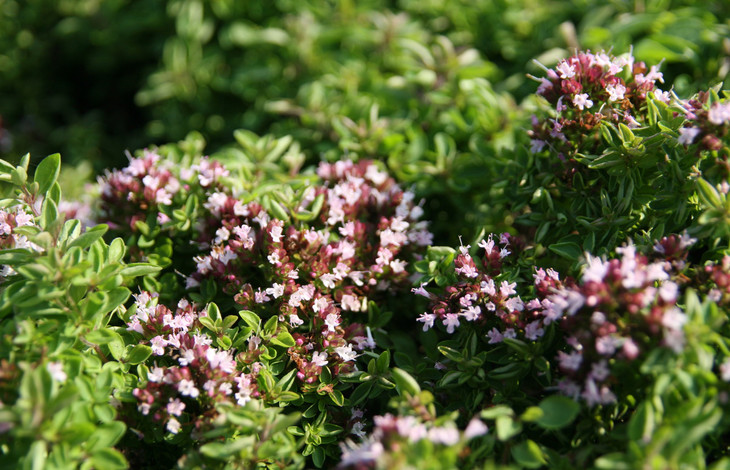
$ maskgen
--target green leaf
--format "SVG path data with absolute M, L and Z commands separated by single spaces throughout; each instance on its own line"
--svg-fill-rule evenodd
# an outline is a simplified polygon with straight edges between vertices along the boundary
M 161 267 L 146 263 L 131 263 L 121 269 L 120 273 L 122 276 L 129 277 L 135 277 L 142 276 L 159 272 L 161 269 Z
M 120 440 L 126 431 L 126 425 L 120 421 L 111 421 L 97 428 L 86 444 L 87 448 L 90 452 L 101 451 L 113 446 Z M 113 408 L 110 405 L 105 405 Z
M 77 246 L 83 249 L 87 248 L 99 239 L 107 232 L 108 228 L 107 224 L 100 224 L 85 230 L 87 231 L 79 236 L 69 244 L 67 248 L 69 249 L 75 246 Z
M 209 303 L 206 310 L 208 315 L 208 316 L 212 321 L 217 323 L 221 318 L 221 315 L 220 310 L 216 304 L 212 302 L 210 303 Z
M 390 352 L 387 350 L 381 353 L 377 360 L 377 372 L 382 375 L 387 373 L 390 363 Z
M 501 416 L 514 416 L 514 412 L 509 406 L 505 405 L 497 405 L 490 408 L 483 410 L 480 414 L 482 418 L 487 419 L 495 419 Z
M 140 344 L 133 347 L 129 352 L 126 357 L 126 361 L 132 365 L 136 365 L 142 363 L 148 359 L 152 353 L 152 348 L 146 345 Z
M 496 418 L 496 430 L 498 439 L 502 441 L 506 441 L 518 434 L 522 431 L 522 424 L 518 421 L 515 420 L 510 416 L 501 415 Z
M 243 310 L 239 311 L 239 315 L 243 320 L 246 324 L 255 330 L 259 330 L 261 319 L 255 313 L 249 310 Z
M 723 206 L 721 197 L 719 193 L 716 188 L 709 183 L 703 178 L 697 178 L 697 187 L 698 195 L 703 203 L 704 205 L 716 208 L 720 208 Z
M 45 231 L 50 231 L 55 223 L 59 222 L 59 214 L 58 209 L 56 203 L 52 199 L 46 198 L 43 203 L 42 207 L 40 225 Z
M 511 453 L 516 462 L 525 468 L 529 468 L 532 469 L 541 467 L 547 463 L 543 453 L 539 446 L 533 441 L 529 439 L 511 448 Z
M 651 438 L 655 427 L 654 409 L 650 401 L 645 401 L 640 403 L 629 422 L 628 429 L 628 437 L 633 441 L 645 440 Z
M 61 159 L 60 154 L 56 153 L 45 158 L 39 163 L 34 175 L 34 182 L 39 183 L 39 189 L 38 193 L 42 195 L 46 193 L 56 181 L 60 173 Z
M 46 442 L 41 440 L 33 442 L 30 448 L 28 455 L 30 463 L 30 468 L 33 470 L 44 470 L 46 467 L 47 451 Z
M 85 338 L 89 343 L 101 345 L 102 344 L 107 344 L 114 341 L 122 341 L 122 340 L 119 334 L 112 330 L 107 328 L 103 328 L 101 329 L 93 330 L 88 333 Z
M 323 448 L 321 447 L 316 447 L 312 455 L 313 462 L 317 468 L 321 468 L 323 466 L 325 459 L 325 453 Z
M 534 406 L 530 406 L 524 411 L 520 417 L 521 420 L 525 422 L 532 422 L 537 421 L 544 416 L 544 412 L 538 407 Z
M 105 448 L 94 452 L 91 456 L 90 461 L 95 468 L 112 470 L 128 468 L 128 464 L 122 453 L 115 449 L 111 448 Z
M 573 261 L 577 260 L 581 255 L 582 251 L 580 247 L 577 243 L 571 242 L 561 242 L 552 244 L 548 247 L 550 251 L 557 254 L 562 257 L 567 259 Z
M 367 398 L 369 393 L 372 389 L 374 385 L 374 381 L 370 381 L 359 384 L 355 389 L 350 396 L 349 400 L 351 406 L 356 406 L 362 402 Z
M 396 367 L 391 370 L 391 374 L 396 384 L 397 388 L 399 394 L 407 393 L 412 396 L 418 395 L 421 391 L 419 384 L 412 376 L 403 370 Z
M 328 393 L 329 396 L 332 401 L 336 406 L 340 407 L 344 406 L 344 397 L 341 391 L 337 390 L 333 390 L 333 391 Z
M 288 348 L 292 347 L 296 345 L 296 343 L 294 339 L 290 333 L 286 331 L 281 331 L 275 336 L 271 338 L 271 343 L 278 346 L 282 346 Z
M 559 429 L 568 425 L 576 418 L 580 411 L 580 405 L 570 398 L 560 395 L 554 395 L 544 399 L 540 402 L 539 407 L 544 414 L 535 422 L 544 429 Z
M 278 320 L 276 316 L 272 316 L 269 320 L 268 319 L 264 325 L 264 329 L 265 333 L 269 335 L 273 335 L 276 331 L 278 327 Z

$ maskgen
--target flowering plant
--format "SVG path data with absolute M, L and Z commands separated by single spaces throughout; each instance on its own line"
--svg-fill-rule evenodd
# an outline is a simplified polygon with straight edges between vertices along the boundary
M 490 189 L 471 195 L 455 215 L 472 214 L 440 234 L 468 234 L 457 248 L 439 246 L 425 217 L 452 180 L 425 191 L 422 184 L 439 173 L 415 180 L 402 160 L 335 159 L 310 166 L 302 146 L 290 136 L 273 137 L 238 131 L 235 145 L 206 157 L 201 135 L 192 134 L 183 142 L 130 153 L 127 167 L 108 171 L 88 188 L 86 205 L 61 200 L 60 156 L 47 157 L 32 170 L 28 156 L 17 165 L 0 163 L 0 457 L 18 467 L 310 468 L 475 467 L 575 468 L 698 467 L 726 465 L 724 439 L 730 429 L 726 408 L 730 391 L 730 280 L 727 100 L 714 89 L 687 100 L 656 88 L 663 78 L 658 66 L 647 67 L 631 57 L 584 52 L 558 62 L 539 86 L 540 102 L 532 129 L 513 136 L 517 144 L 496 159 L 472 159 Z M 455 153 L 456 142 L 439 133 L 437 160 Z M 415 184 L 407 189 L 388 171 Z M 381 147 L 353 146 L 372 154 Z

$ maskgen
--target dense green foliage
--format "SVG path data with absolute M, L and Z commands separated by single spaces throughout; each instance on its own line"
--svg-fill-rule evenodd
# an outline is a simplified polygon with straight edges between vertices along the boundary
M 730 427 L 730 98 L 724 81 L 730 69 L 730 10 L 723 1 L 539 1 L 257 2 L 178 0 L 163 2 L 34 2 L 30 8 L 0 0 L 0 69 L 4 70 L 0 173 L 0 462 L 18 468 L 727 468 Z M 90 162 L 100 172 L 97 181 L 81 185 Z M 63 65 L 50 75 L 46 67 L 57 57 Z M 69 165 L 46 149 L 63 150 Z

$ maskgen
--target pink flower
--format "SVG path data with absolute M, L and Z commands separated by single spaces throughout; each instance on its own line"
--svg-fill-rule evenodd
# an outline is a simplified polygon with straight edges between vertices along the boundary
M 166 407 L 167 412 L 171 415 L 179 417 L 182 413 L 186 406 L 184 402 L 181 401 L 177 398 L 170 400 Z
M 472 439 L 479 436 L 486 434 L 488 431 L 488 426 L 479 419 L 475 417 L 471 419 L 466 428 L 464 432 L 464 438 L 468 440 Z
M 507 296 L 516 294 L 516 289 L 515 291 L 516 284 L 515 282 L 511 283 L 506 282 L 508 281 L 503 281 L 500 285 L 500 293 L 503 297 L 507 297 Z
M 606 91 L 609 95 L 609 101 L 616 101 L 624 99 L 624 95 L 626 90 L 625 86 L 620 83 L 614 86 L 610 84 L 606 86 Z
M 556 71 L 560 74 L 560 78 L 565 79 L 569 79 L 575 76 L 575 71 L 574 67 L 566 62 L 568 61 L 562 60 L 556 67 Z
M 564 351 L 558 351 L 558 359 L 560 363 L 560 367 L 566 370 L 572 371 L 576 371 L 580 368 L 583 358 L 581 354 L 577 351 L 567 355 Z
M 503 336 L 501 332 L 495 328 L 492 328 L 486 335 L 490 338 L 488 342 L 490 344 L 494 344 L 499 343 L 503 341 Z
M 157 355 L 164 355 L 164 348 L 167 343 L 161 335 L 159 335 L 154 337 L 150 340 L 152 352 Z

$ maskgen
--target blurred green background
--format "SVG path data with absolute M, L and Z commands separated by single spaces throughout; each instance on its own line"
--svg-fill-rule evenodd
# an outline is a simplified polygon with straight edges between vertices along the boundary
M 416 161 L 446 145 L 461 153 L 478 153 L 481 145 L 495 150 L 516 145 L 530 106 L 522 102 L 537 88 L 525 73 L 542 74 L 533 59 L 550 66 L 575 47 L 623 53 L 632 46 L 637 59 L 656 64 L 663 58 L 662 71 L 681 97 L 724 80 L 730 69 L 730 1 L 615 0 L 443 0 L 355 1 L 285 0 L 263 1 L 213 0 L 0 0 L 0 157 L 12 161 L 29 151 L 35 159 L 60 151 L 66 163 L 90 162 L 96 171 L 126 162 L 124 151 L 182 139 L 192 130 L 201 132 L 211 153 L 231 143 L 233 130 L 244 128 L 259 134 L 294 135 L 311 161 L 336 158 L 345 153 L 384 158 L 399 154 Z M 405 177 L 408 170 L 403 164 L 395 166 Z

